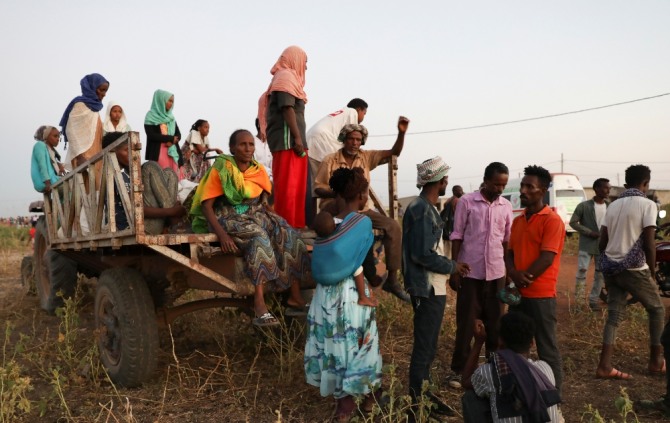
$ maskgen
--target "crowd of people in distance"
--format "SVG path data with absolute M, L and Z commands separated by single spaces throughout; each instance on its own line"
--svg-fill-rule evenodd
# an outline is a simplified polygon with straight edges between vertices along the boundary
M 397 120 L 397 137 L 390 149 L 365 150 L 368 131 L 362 124 L 369 105 L 359 97 L 314 123 L 309 130 L 305 120 L 307 55 L 299 46 L 287 47 L 271 68 L 271 81 L 259 99 L 254 132 L 241 128 L 230 134 L 227 153 L 210 145 L 210 122 L 201 118 L 192 124 L 184 140 L 174 114 L 175 94 L 156 89 L 143 123 L 146 137 L 145 163 L 141 165 L 146 233 L 155 235 L 174 232 L 215 233 L 223 253 L 243 256 L 246 274 L 254 285 L 252 324 L 265 328 L 281 324 L 265 302 L 266 291 L 287 291 L 286 314 L 307 316 L 304 368 L 307 383 L 319 388 L 322 396 L 336 399 L 334 421 L 347 422 L 357 413 L 384 404 L 376 287 L 390 292 L 413 311 L 413 343 L 409 368 L 409 421 L 439 420 L 457 413 L 431 389 L 431 371 L 436 354 L 449 288 L 456 294 L 456 331 L 447 386 L 464 390 L 461 412 L 466 422 L 560 422 L 563 367 L 557 337 L 556 288 L 566 229 L 561 219 L 543 200 L 553 178 L 546 168 L 527 165 L 520 186 L 521 214 L 514 217 L 511 203 L 502 196 L 510 175 L 506 165 L 493 160 L 484 170 L 480 190 L 467 194 L 457 184 L 441 212 L 437 206 L 447 191 L 449 167 L 439 155 L 416 164 L 418 197 L 403 210 L 402 224 L 375 209 L 369 198 L 370 172 L 402 153 L 410 120 L 402 115 Z M 649 313 L 650 354 L 648 367 L 651 374 L 666 374 L 665 359 L 670 359 L 670 331 L 654 280 L 654 234 L 657 206 L 645 197 L 652 174 L 648 167 L 634 164 L 626 170 L 626 191 L 610 205 L 608 180 L 601 178 L 594 183 L 595 198 L 578 205 L 570 224 L 580 235 L 575 301 L 597 311 L 605 301 L 608 311 L 600 360 L 594 375 L 599 378 L 626 380 L 633 376 L 613 366 L 614 343 L 628 293 L 634 296 Z M 131 131 L 121 103 L 109 102 L 103 118 L 99 115 L 111 83 L 95 72 L 81 79 L 81 93 L 67 105 L 58 126 L 42 125 L 35 132 L 30 172 L 35 190 L 48 195 L 61 178 Z M 130 191 L 129 144 L 116 144 L 113 149 L 126 190 Z M 107 204 L 118 231 L 128 229 L 122 198 L 115 192 L 114 204 Z M 373 230 L 381 231 L 387 273 L 377 274 Z M 303 299 L 299 285 L 310 272 L 317 285 L 310 305 Z M 670 378 L 665 398 L 641 404 L 670 415 Z M 101 166 L 94 166 L 95 178 L 85 178 L 87 193 L 99 189 Z M 317 235 L 311 256 L 300 233 L 313 228 Z M 587 300 L 586 273 L 590 262 L 596 262 L 596 276 Z M 57 150 L 62 134 L 67 147 L 64 160 Z M 483 346 L 487 362 L 478 363 Z M 534 345 L 539 361 L 529 357 Z

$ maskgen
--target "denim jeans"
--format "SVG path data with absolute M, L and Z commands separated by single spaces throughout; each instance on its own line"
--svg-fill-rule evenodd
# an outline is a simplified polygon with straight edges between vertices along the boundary
M 649 327 L 650 345 L 655 346 L 662 344 L 660 340 L 663 329 L 665 314 L 665 309 L 661 301 L 657 285 L 651 277 L 649 269 L 642 270 L 625 270 L 615 275 L 609 275 L 604 278 L 608 292 L 608 314 L 603 337 L 603 345 L 614 345 L 617 327 L 622 319 L 627 302 L 628 292 L 639 301 L 647 311 L 649 320 Z
M 545 361 L 551 368 L 554 374 L 556 383 L 556 387 L 560 393 L 563 376 L 561 355 L 558 349 L 557 337 L 556 298 L 529 298 L 523 297 L 519 305 L 510 307 L 510 311 L 519 311 L 525 314 L 535 321 L 536 326 L 535 339 L 539 359 Z
M 596 259 L 597 257 L 585 251 L 580 250 L 578 253 L 578 268 L 576 276 L 576 288 L 575 293 L 577 301 L 579 302 L 583 301 L 583 296 L 585 288 L 587 271 L 591 261 L 594 261 L 595 265 L 594 281 L 589 296 L 589 306 L 597 306 L 599 301 L 599 295 L 603 287 L 604 281 L 603 273 L 601 273 Z
M 432 287 L 429 298 L 423 297 L 411 296 L 411 301 L 414 313 L 414 341 L 409 370 L 409 391 L 412 399 L 421 398 L 421 390 L 424 380 L 430 380 L 430 369 L 436 353 L 439 334 L 443 318 L 446 301 L 446 295 L 436 296 Z

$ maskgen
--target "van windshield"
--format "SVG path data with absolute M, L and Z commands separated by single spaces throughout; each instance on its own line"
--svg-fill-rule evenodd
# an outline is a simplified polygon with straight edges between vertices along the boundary
M 578 204 L 585 200 L 584 190 L 556 190 L 555 194 L 556 200 L 556 208 L 559 213 L 565 213 L 568 217 L 571 216 Z

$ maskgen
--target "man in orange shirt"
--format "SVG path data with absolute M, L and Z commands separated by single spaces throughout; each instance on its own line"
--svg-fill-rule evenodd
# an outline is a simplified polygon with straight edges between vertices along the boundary
M 520 216 L 516 217 L 512 224 L 509 246 L 505 259 L 508 275 L 520 289 L 522 299 L 518 305 L 510 307 L 510 311 L 514 310 L 522 312 L 532 318 L 536 323 L 535 337 L 539 358 L 549 364 L 555 376 L 556 388 L 560 391 L 563 376 L 561 358 L 558 348 L 556 333 L 556 287 L 561 254 L 564 242 L 565 228 L 562 219 L 542 202 L 551 182 L 551 174 L 545 169 L 538 166 L 529 166 L 524 169 L 524 176 L 520 185 L 520 202 L 525 208 Z

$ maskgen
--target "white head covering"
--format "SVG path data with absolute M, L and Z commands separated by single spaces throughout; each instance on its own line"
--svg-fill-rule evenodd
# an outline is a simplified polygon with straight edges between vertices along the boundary
M 417 188 L 421 189 L 425 185 L 432 182 L 436 182 L 442 179 L 448 172 L 450 168 L 443 160 L 441 157 L 437 156 L 427 160 L 417 165 Z
M 127 123 L 125 112 L 123 108 L 120 104 L 114 101 L 109 101 L 105 114 L 105 118 L 103 126 L 103 130 L 105 133 L 112 132 L 126 132 L 130 131 L 130 127 Z M 118 106 L 122 109 L 122 114 L 116 129 L 111 121 L 110 114 L 111 110 L 114 106 Z
M 58 128 L 52 126 L 46 125 L 41 125 L 36 131 L 34 135 L 34 139 L 37 141 L 46 141 L 47 137 L 51 134 L 52 129 L 56 129 Z

